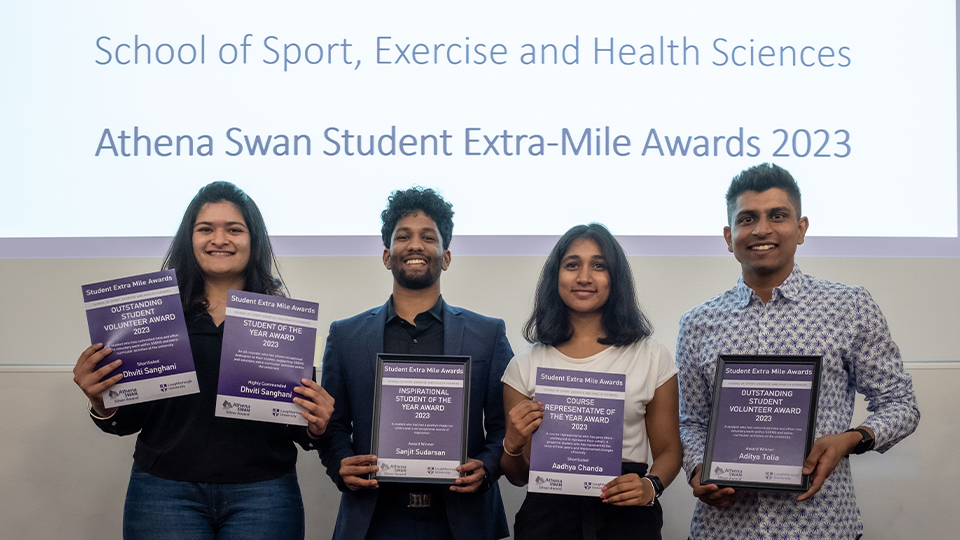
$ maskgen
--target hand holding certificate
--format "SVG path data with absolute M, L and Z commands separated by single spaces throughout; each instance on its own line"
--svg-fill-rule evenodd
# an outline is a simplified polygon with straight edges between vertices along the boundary
M 102 394 L 104 406 L 108 408 L 196 393 L 199 391 L 175 274 L 173 269 L 86 285 L 82 288 L 91 341 L 113 350 L 95 366 L 100 369 L 118 359 L 122 360 L 120 381 Z

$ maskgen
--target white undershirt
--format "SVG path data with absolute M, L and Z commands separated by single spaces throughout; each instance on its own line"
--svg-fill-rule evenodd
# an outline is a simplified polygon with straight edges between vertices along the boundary
M 678 372 L 669 352 L 663 344 L 652 338 L 647 338 L 625 347 L 610 347 L 590 357 L 577 359 L 566 356 L 553 347 L 540 344 L 531 345 L 512 359 L 502 378 L 502 382 L 528 398 L 532 398 L 535 393 L 537 367 L 608 373 L 620 373 L 626 376 L 625 394 L 624 433 L 622 456 L 625 462 L 647 463 L 649 454 L 648 443 L 644 418 L 647 403 L 653 398 L 655 390 Z

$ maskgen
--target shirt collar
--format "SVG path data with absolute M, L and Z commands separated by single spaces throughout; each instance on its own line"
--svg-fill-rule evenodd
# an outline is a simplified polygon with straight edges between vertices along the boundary
M 431 308 L 425 312 L 441 323 L 443 322 L 443 317 L 442 313 L 443 307 L 442 295 Z M 395 309 L 392 294 L 389 301 L 387 304 L 386 323 L 390 323 L 395 318 L 399 319 L 400 318 Z
M 796 301 L 799 297 L 803 286 L 804 276 L 798 265 L 795 263 L 792 271 L 783 283 L 773 289 L 773 294 L 771 299 L 776 299 L 779 295 L 791 301 Z M 743 308 L 747 306 L 754 295 L 754 291 L 744 283 L 742 274 L 734 288 L 735 300 L 738 307 Z

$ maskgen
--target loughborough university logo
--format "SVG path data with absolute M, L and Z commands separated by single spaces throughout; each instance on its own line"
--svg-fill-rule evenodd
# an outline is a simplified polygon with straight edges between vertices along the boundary
M 300 416 L 298 412 L 283 409 L 281 408 L 272 408 L 271 412 L 273 417 L 278 418 L 286 418 L 290 419 L 299 418 Z

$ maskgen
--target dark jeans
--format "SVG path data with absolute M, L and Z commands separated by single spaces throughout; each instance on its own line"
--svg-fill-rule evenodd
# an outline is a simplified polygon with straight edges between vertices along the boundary
M 277 479 L 260 482 L 227 484 L 183 482 L 161 479 L 144 472 L 134 464 L 126 497 L 123 522 L 123 539 L 128 540 L 179 540 L 184 539 L 223 540 L 304 540 L 304 516 L 302 500 L 295 470 Z

